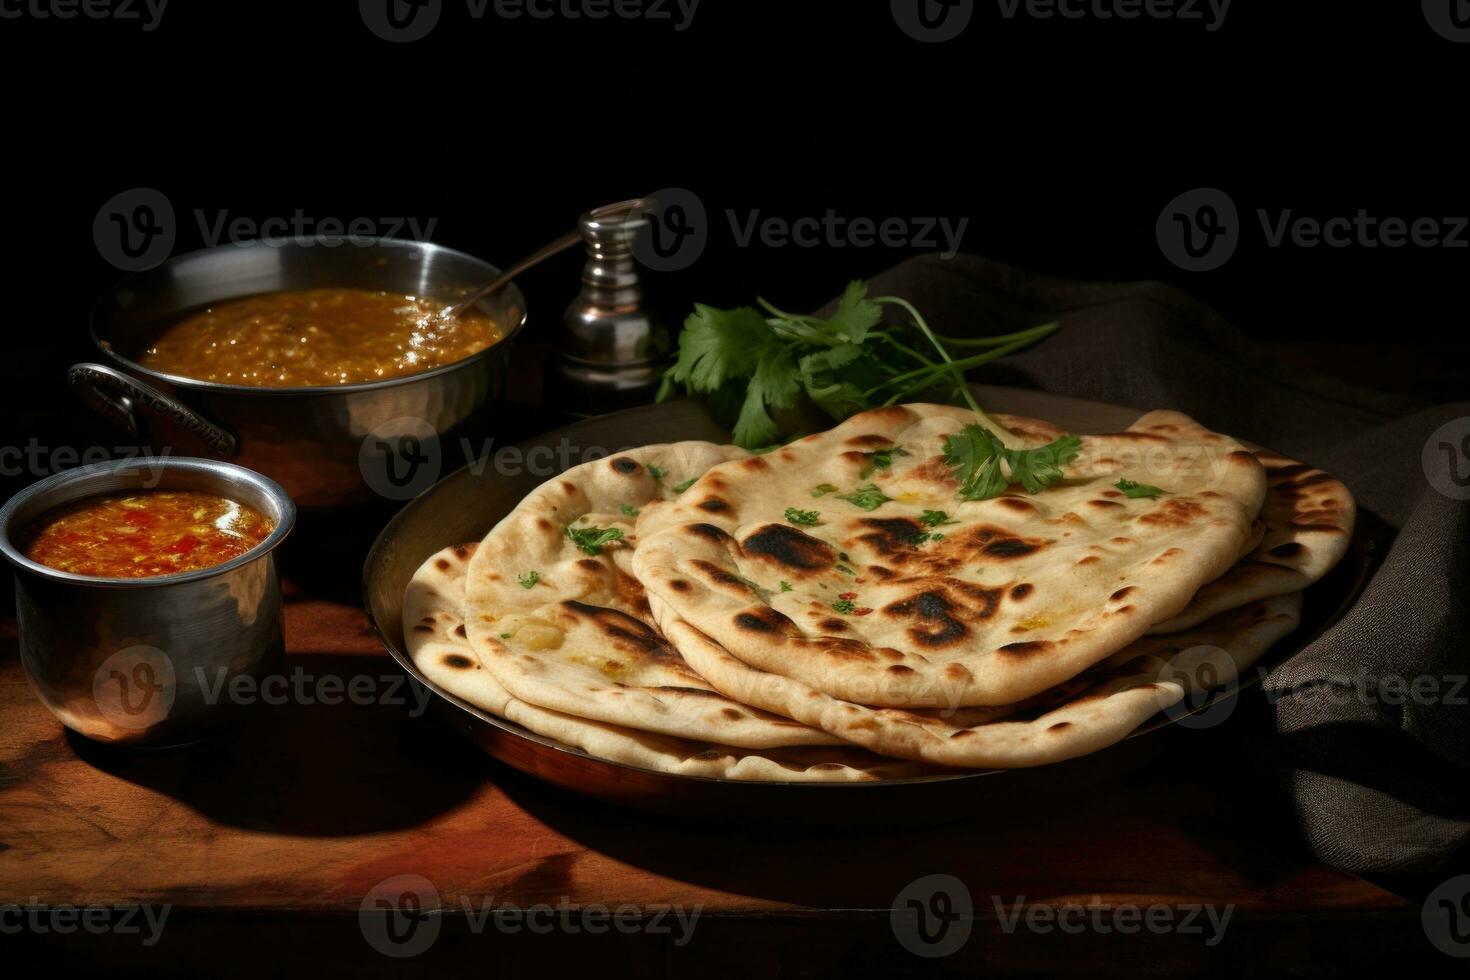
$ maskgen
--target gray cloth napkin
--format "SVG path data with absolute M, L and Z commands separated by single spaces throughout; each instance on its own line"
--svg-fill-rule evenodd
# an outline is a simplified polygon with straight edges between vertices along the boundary
M 931 255 L 910 260 L 871 279 L 873 294 L 901 295 L 915 304 L 938 332 L 954 335 L 1003 333 L 1059 318 L 1064 328 L 1039 345 L 972 373 L 971 380 L 1039 389 L 1135 407 L 1178 409 L 1217 429 L 1327 469 L 1347 483 L 1360 505 L 1399 531 L 1361 597 L 1349 613 L 1306 648 L 1270 671 L 1241 717 L 1248 764 L 1263 766 L 1289 799 L 1308 845 L 1326 863 L 1357 873 L 1421 874 L 1440 868 L 1470 836 L 1470 588 L 1470 501 L 1455 499 L 1456 478 L 1470 482 L 1470 401 L 1412 410 L 1405 399 L 1287 370 L 1214 312 L 1178 290 L 1159 283 L 1087 284 L 1036 275 L 961 254 L 947 260 Z M 1417 681 L 1423 694 L 1403 696 Z

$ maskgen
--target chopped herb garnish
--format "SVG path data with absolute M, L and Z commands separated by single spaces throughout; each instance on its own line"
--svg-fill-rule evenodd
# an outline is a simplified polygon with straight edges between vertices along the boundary
M 789 582 L 783 580 L 779 582 L 779 591 L 783 593 L 792 591 L 792 587 Z
M 673 491 L 677 494 L 681 494 L 696 482 L 696 478 L 691 478 L 680 483 L 676 484 L 672 487 Z
M 828 483 L 822 483 L 813 488 L 810 492 L 812 497 L 818 498 L 827 494 L 836 492 L 838 488 Z
M 833 567 L 840 572 L 851 575 L 856 575 L 856 572 L 848 566 L 844 564 L 838 564 Z
M 620 511 L 624 516 L 633 517 L 637 517 L 640 513 L 639 509 L 628 504 L 626 503 L 620 505 Z
M 850 614 L 855 610 L 856 606 L 855 602 L 851 599 L 847 598 L 840 598 L 831 604 L 832 609 L 837 612 L 843 614 Z
M 512 634 L 509 632 L 504 632 L 499 634 L 499 639 L 505 639 L 510 638 Z
M 908 452 L 900 447 L 891 447 L 862 454 L 866 457 L 859 476 L 862 480 L 871 476 L 878 469 L 887 469 L 891 468 L 893 456 L 907 456 Z
M 945 440 L 943 457 L 961 483 L 959 497 L 966 500 L 989 499 L 1001 495 L 1012 482 L 1020 482 L 1028 493 L 1036 493 L 1063 477 L 1061 467 L 1075 458 L 1080 451 L 1080 440 L 1074 436 L 1062 437 L 1044 446 L 1028 450 L 1009 450 L 994 433 L 978 425 L 972 424 Z M 1002 468 L 1002 461 L 1009 468 L 1009 476 Z
M 662 479 L 666 472 L 661 468 L 655 465 L 649 464 L 646 468 L 651 476 L 652 476 L 657 480 Z
M 597 527 L 575 528 L 569 525 L 566 529 L 566 535 L 578 549 L 591 556 L 597 556 L 601 554 L 603 545 L 623 539 L 623 531 L 618 528 L 601 528 Z
M 950 524 L 954 524 L 959 522 L 950 519 L 948 514 L 944 511 L 940 510 L 931 510 L 925 509 L 920 518 L 921 523 L 928 527 L 933 527 Z
M 916 545 L 921 545 L 929 541 L 939 541 L 944 539 L 945 534 L 936 532 L 917 532 L 908 539 L 909 543 Z
M 1165 491 L 1155 486 L 1139 483 L 1126 479 L 1120 479 L 1114 486 L 1129 498 L 1153 498 L 1165 493 Z
M 524 588 L 528 590 L 532 588 L 539 582 L 540 578 L 539 572 L 532 570 L 517 575 L 517 582 Z
M 789 506 L 785 511 L 785 517 L 788 522 L 802 526 L 814 526 L 820 523 L 820 515 L 818 511 L 812 510 L 801 510 Z
M 884 494 L 880 489 L 870 483 L 848 494 L 838 495 L 838 499 L 846 501 L 866 511 L 872 511 L 891 499 Z

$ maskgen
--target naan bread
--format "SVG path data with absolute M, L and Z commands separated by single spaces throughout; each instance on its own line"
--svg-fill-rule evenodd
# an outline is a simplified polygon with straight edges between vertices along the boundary
M 1215 581 L 1203 586 L 1181 613 L 1152 627 L 1150 633 L 1167 633 L 1189 628 L 1221 612 L 1264 598 L 1302 590 L 1318 581 L 1342 559 L 1351 540 L 1356 514 L 1355 500 L 1346 486 L 1328 473 L 1263 449 L 1254 453 L 1267 469 L 1267 490 L 1262 512 L 1263 535 L 1250 554 Z
M 478 545 L 472 543 L 445 549 L 427 560 L 414 575 L 405 593 L 404 614 L 406 646 L 416 666 L 430 682 L 461 701 L 511 721 L 531 731 L 603 759 L 666 773 L 722 779 L 815 782 L 849 782 L 923 775 L 931 768 L 880 757 L 858 749 L 815 747 L 778 748 L 756 752 L 633 730 L 556 712 L 514 698 L 479 661 L 466 636 L 463 615 L 465 574 Z
M 1300 623 L 1301 594 L 1295 593 L 1261 600 L 1226 613 L 1183 633 L 1143 637 L 1076 677 L 1020 704 L 992 708 L 922 709 L 872 708 L 836 699 L 788 677 L 750 667 L 678 617 L 654 596 L 653 605 L 666 634 L 700 673 L 732 698 L 801 720 L 880 753 L 944 766 L 987 769 L 1038 766 L 1092 753 L 1122 740 L 1156 713 L 1179 704 L 1185 696 L 1229 684 Z
M 853 703 L 911 708 L 1010 704 L 1072 678 L 1130 644 L 1155 623 L 1179 614 L 1200 587 L 1222 575 L 1246 549 L 1265 494 L 1265 472 L 1257 458 L 1234 441 L 1174 412 L 1151 412 L 1122 433 L 1081 437 L 1082 452 L 1056 484 L 1035 495 L 1015 491 L 987 501 L 960 501 L 957 482 L 942 458 L 943 441 L 975 418 L 950 406 L 912 405 L 873 410 L 763 456 L 716 465 L 658 516 L 658 529 L 642 540 L 632 558 L 635 575 L 673 614 L 752 667 L 792 678 L 819 692 Z M 1025 447 L 1041 446 L 1057 431 L 1045 423 L 1012 419 L 1008 428 Z M 838 497 L 872 483 L 889 499 L 870 511 Z M 1121 479 L 1160 486 L 1165 496 L 1130 499 L 1113 486 Z M 820 511 L 816 526 L 796 526 L 785 517 L 788 508 Z M 955 522 L 930 528 L 920 518 L 931 509 Z M 879 450 L 893 450 L 890 467 L 874 462 Z M 930 530 L 944 538 L 917 543 Z
M 486 536 L 472 558 L 466 585 L 466 635 L 485 668 L 515 699 L 565 714 L 651 732 L 748 748 L 840 744 L 834 735 L 725 699 L 697 674 L 654 628 L 643 588 L 628 570 L 637 515 L 650 502 L 678 495 L 673 488 L 700 475 L 715 464 L 748 456 L 743 450 L 701 441 L 642 447 L 574 467 L 534 490 Z M 619 529 L 623 538 L 602 545 L 597 555 L 581 550 L 567 535 L 567 527 Z

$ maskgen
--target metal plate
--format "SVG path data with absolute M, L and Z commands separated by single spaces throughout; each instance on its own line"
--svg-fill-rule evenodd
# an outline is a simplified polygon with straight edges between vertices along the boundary
M 598 759 L 460 701 L 424 679 L 405 652 L 401 616 L 403 593 L 415 569 L 441 548 L 479 539 L 530 491 L 566 467 L 602 455 L 641 445 L 692 439 L 728 442 L 728 434 L 697 402 L 686 401 L 625 411 L 580 422 L 525 442 L 497 457 L 456 471 L 402 509 L 379 535 L 365 562 L 363 592 L 366 608 L 386 648 L 405 671 L 435 694 L 434 709 L 441 719 L 493 756 L 522 771 L 559 786 L 608 800 L 677 813 L 796 813 L 815 798 L 860 802 L 853 811 L 886 820 L 902 802 L 904 812 L 945 812 L 951 816 L 978 808 L 1000 788 L 1011 801 L 1021 794 L 1039 799 L 1070 793 L 1112 778 L 1156 756 L 1159 731 L 1174 725 L 1185 712 L 1157 716 L 1124 741 L 1092 755 L 1032 769 L 978 771 L 866 783 L 765 783 L 673 775 Z M 1273 648 L 1262 665 L 1277 663 L 1304 647 L 1344 614 L 1358 596 L 1394 532 L 1378 518 L 1360 510 L 1357 529 L 1345 559 L 1320 583 L 1308 590 L 1301 627 Z M 1071 432 L 1090 434 L 1123 430 L 1143 413 L 1133 409 L 1021 389 L 974 386 L 986 410 L 1045 419 Z M 1221 690 L 1195 704 L 1191 713 L 1203 712 L 1260 678 L 1254 670 L 1239 686 Z

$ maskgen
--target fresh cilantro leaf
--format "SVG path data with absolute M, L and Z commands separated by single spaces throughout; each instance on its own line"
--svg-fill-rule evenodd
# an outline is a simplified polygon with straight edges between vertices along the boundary
M 1012 482 L 1019 482 L 1028 493 L 1036 493 L 1063 477 L 1061 467 L 1076 457 L 1080 451 L 1080 440 L 1074 436 L 1064 436 L 1044 446 L 1028 450 L 1008 450 L 995 434 L 981 426 L 972 424 L 946 439 L 942 456 L 961 484 L 958 496 L 965 500 L 988 499 L 1002 494 Z M 1009 469 L 1009 475 L 1002 467 L 1003 461 Z
M 656 480 L 662 479 L 666 472 L 662 468 L 651 464 L 646 467 L 650 475 Z
M 512 634 L 509 632 L 503 632 L 499 634 L 499 639 L 506 639 L 510 638 Z
M 783 593 L 792 591 L 792 587 L 789 582 L 782 580 L 779 583 L 779 591 Z
M 517 582 L 524 588 L 528 590 L 532 588 L 539 582 L 540 578 L 539 572 L 532 570 L 517 575 Z
M 908 452 L 900 447 L 891 447 L 862 454 L 866 457 L 858 478 L 865 479 L 878 469 L 887 469 L 891 468 L 893 456 L 907 456 Z
M 1114 486 L 1129 498 L 1154 498 L 1167 492 L 1155 486 L 1139 483 L 1126 479 L 1120 479 Z
M 842 614 L 851 614 L 857 606 L 853 600 L 844 598 L 840 598 L 831 603 L 832 610 Z
M 838 495 L 837 499 L 846 501 L 866 511 L 872 511 L 891 499 L 884 494 L 880 489 L 870 483 L 848 494 Z
M 838 563 L 834 566 L 836 570 L 842 573 L 855 576 L 856 572 L 847 565 Z
M 827 494 L 836 492 L 838 488 L 828 483 L 822 483 L 813 488 L 810 492 L 812 497 L 818 498 Z
M 637 517 L 641 513 L 639 509 L 628 504 L 626 503 L 620 505 L 620 511 L 624 516 L 631 517 Z
M 933 527 L 950 524 L 958 523 L 957 521 L 951 520 L 945 511 L 925 509 L 920 518 L 921 523 L 928 527 Z
M 578 549 L 591 556 L 597 556 L 601 554 L 603 545 L 615 541 L 622 540 L 624 534 L 620 528 L 603 528 L 595 527 L 576 528 L 569 525 L 566 529 L 566 535 Z
M 673 491 L 677 494 L 681 494 L 696 482 L 696 478 L 692 478 L 677 484 L 672 487 Z
M 686 320 L 678 341 L 679 351 L 675 363 L 666 374 L 659 393 L 659 401 L 667 400 L 679 384 L 696 393 L 713 393 L 728 381 L 748 377 L 753 373 L 761 352 L 773 339 L 770 329 L 761 313 L 750 307 L 722 310 L 696 303 L 695 310 Z
M 763 446 L 779 441 L 780 431 L 769 411 L 793 407 L 801 389 L 799 372 L 789 347 L 769 345 L 760 352 L 733 430 L 735 442 L 742 446 Z
M 812 510 L 799 510 L 793 507 L 788 507 L 785 511 L 785 517 L 788 522 L 802 526 L 814 526 L 818 524 L 820 515 L 818 511 Z

